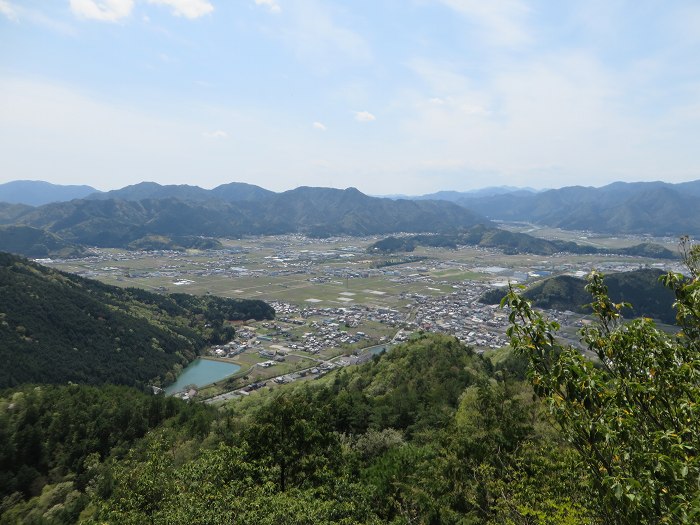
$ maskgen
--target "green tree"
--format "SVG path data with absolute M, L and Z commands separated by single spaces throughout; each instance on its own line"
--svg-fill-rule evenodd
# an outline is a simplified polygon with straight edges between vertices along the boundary
M 530 303 L 512 290 L 501 304 L 511 307 L 509 333 L 513 349 L 529 359 L 529 378 L 537 393 L 547 401 L 551 412 L 586 466 L 599 496 L 594 503 L 605 523 L 696 523 L 700 517 L 700 338 L 700 248 L 691 245 L 686 237 L 681 244 L 681 251 L 691 276 L 670 273 L 663 278 L 664 283 L 675 292 L 679 332 L 672 334 L 659 330 L 649 318 L 624 322 L 620 313 L 625 304 L 611 302 L 601 274 L 591 273 L 587 289 L 593 296 L 592 307 L 598 322 L 581 330 L 582 342 L 597 358 L 595 362 L 584 357 L 578 349 L 560 344 L 555 335 L 560 326 L 532 309 Z

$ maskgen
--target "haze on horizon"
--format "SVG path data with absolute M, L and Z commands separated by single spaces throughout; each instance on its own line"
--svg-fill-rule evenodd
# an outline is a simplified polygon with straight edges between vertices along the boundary
M 697 141 L 700 125 L 700 5 L 690 0 L 656 1 L 430 0 L 340 2 L 336 0 L 70 0 L 0 0 L 0 183 L 20 179 L 43 180 L 60 184 L 88 184 L 104 191 L 147 180 L 165 184 L 190 184 L 208 188 L 232 181 L 249 182 L 278 192 L 302 185 L 358 188 L 367 194 L 417 194 L 505 185 L 541 188 L 579 184 L 599 186 L 614 181 L 660 180 L 678 182 L 700 178 Z

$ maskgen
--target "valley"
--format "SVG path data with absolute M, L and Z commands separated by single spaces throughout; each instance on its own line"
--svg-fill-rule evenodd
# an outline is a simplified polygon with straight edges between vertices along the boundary
M 230 391 L 245 396 L 264 383 L 267 388 L 319 376 L 335 368 L 366 361 L 365 348 L 405 340 L 410 333 L 421 330 L 453 335 L 479 352 L 493 351 L 509 344 L 505 334 L 507 314 L 496 305 L 482 304 L 479 300 L 486 291 L 507 287 L 507 283 L 529 284 L 556 275 L 584 276 L 594 269 L 607 273 L 635 270 L 642 267 L 681 271 L 679 260 L 653 259 L 609 254 L 583 255 L 560 253 L 547 256 L 527 254 L 509 255 L 498 249 L 459 245 L 456 249 L 418 246 L 411 254 L 375 254 L 367 250 L 379 237 L 337 237 L 318 239 L 295 235 L 218 239 L 223 249 L 176 251 L 127 251 L 115 249 L 93 249 L 90 258 L 41 260 L 55 268 L 123 287 L 138 287 L 157 292 L 260 299 L 270 303 L 276 310 L 275 321 L 236 322 L 236 339 L 208 349 L 208 356 L 240 366 L 240 370 L 230 377 L 197 389 L 196 395 L 206 400 Z M 649 241 L 676 250 L 673 238 L 650 239 L 633 236 L 617 237 L 539 228 L 526 227 L 531 235 L 582 243 L 587 241 L 612 250 Z M 551 311 L 549 315 L 560 322 L 573 343 L 585 314 Z

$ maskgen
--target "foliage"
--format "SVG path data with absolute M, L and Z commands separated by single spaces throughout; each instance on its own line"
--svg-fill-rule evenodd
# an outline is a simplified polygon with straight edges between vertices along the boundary
M 174 366 L 187 364 L 208 344 L 221 342 L 231 337 L 234 328 L 227 321 L 252 318 L 267 319 L 274 317 L 274 310 L 262 301 L 189 296 L 184 294 L 166 296 L 131 288 L 123 289 L 49 269 L 16 256 L 0 253 L 0 359 L 4 365 L 0 370 L 0 388 L 34 382 L 53 383 L 75 382 L 97 384 L 108 382 L 141 386 L 161 380 Z
M 599 361 L 595 364 L 583 357 L 576 348 L 560 346 L 555 336 L 558 325 L 532 310 L 530 303 L 512 291 L 504 301 L 511 309 L 509 333 L 516 351 L 529 357 L 529 377 L 537 393 L 547 401 L 550 410 L 586 466 L 599 496 L 595 503 L 604 521 L 612 523 L 696 523 L 700 514 L 700 462 L 697 453 L 700 442 L 700 357 L 700 283 L 693 256 L 699 253 L 697 246 L 686 250 L 685 262 L 691 265 L 691 279 L 672 273 L 662 279 L 676 295 L 677 318 L 681 331 L 671 335 L 657 329 L 650 319 L 643 318 L 627 323 L 622 323 L 620 312 L 625 305 L 611 301 L 602 278 L 597 272 L 591 275 L 587 289 L 594 296 L 592 305 L 598 324 L 582 329 L 582 340 Z
M 106 459 L 122 457 L 135 442 L 168 420 L 176 420 L 183 431 L 194 431 L 196 420 L 203 418 L 209 424 L 214 414 L 202 406 L 188 406 L 179 399 L 145 395 L 133 389 L 115 386 L 93 387 L 73 385 L 60 387 L 54 386 L 26 387 L 0 397 L 0 502 L 0 523 L 40 522 L 47 513 L 53 514 L 52 523 L 73 523 L 86 505 L 90 491 L 103 496 L 110 495 L 111 475 Z
M 345 369 L 322 380 L 262 391 L 217 410 L 160 396 L 147 396 L 123 387 L 40 387 L 8 393 L 0 404 L 0 415 L 9 430 L 8 443 L 25 443 L 23 451 L 4 445 L 3 470 L 22 480 L 28 467 L 37 471 L 27 491 L 8 494 L 0 508 L 0 523 L 173 524 L 427 524 L 596 524 L 591 511 L 587 477 L 577 468 L 572 450 L 562 443 L 544 417 L 530 387 L 501 372 L 494 373 L 490 362 L 449 336 L 420 334 L 360 367 Z
M 675 297 L 673 292 L 662 284 L 658 279 L 664 274 L 660 269 L 641 269 L 632 271 L 615 273 L 606 276 L 606 285 L 612 302 L 628 304 L 621 312 L 626 317 L 650 317 L 671 324 L 675 321 L 675 312 L 673 308 Z M 586 292 L 586 281 L 572 276 L 560 275 L 535 283 L 522 294 L 537 308 L 567 310 L 585 314 L 593 312 L 590 305 L 590 294 Z M 480 301 L 486 304 L 498 304 L 506 294 L 505 290 L 496 289 L 485 292 Z

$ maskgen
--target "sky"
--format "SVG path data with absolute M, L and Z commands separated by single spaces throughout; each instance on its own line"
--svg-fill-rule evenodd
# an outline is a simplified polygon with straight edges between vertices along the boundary
M 661 180 L 675 182 L 700 179 L 700 3 L 695 0 L 249 0 L 0 0 L 0 183 L 18 179 L 43 180 L 60 184 L 87 184 L 105 191 L 146 180 L 166 184 L 192 184 L 207 188 L 234 181 L 252 183 L 278 192 L 300 186 L 355 187 L 368 194 L 423 194 L 443 190 L 465 190 L 502 185 L 553 188 L 578 184 L 599 186 L 615 181 Z

